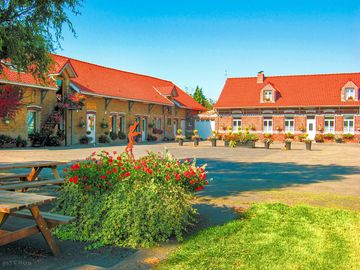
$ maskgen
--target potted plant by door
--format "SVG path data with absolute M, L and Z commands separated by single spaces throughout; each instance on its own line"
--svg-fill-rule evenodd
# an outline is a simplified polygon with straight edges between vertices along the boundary
M 264 147 L 265 149 L 269 149 L 270 148 L 270 144 L 272 144 L 273 143 L 272 136 L 270 133 L 266 133 L 265 132 L 263 141 L 264 143 Z
M 199 145 L 200 137 L 198 134 L 198 130 L 195 129 L 193 132 L 194 136 L 193 134 L 192 139 L 194 142 L 194 146 L 198 146 Z
M 229 147 L 230 137 L 231 137 L 231 133 L 229 134 L 223 134 L 222 139 L 224 141 L 224 145 L 225 147 Z
M 185 137 L 186 136 L 182 135 L 183 130 L 182 132 L 182 129 L 178 129 L 177 131 L 177 135 L 175 139 L 177 140 L 175 141 L 178 141 L 179 146 L 183 146 L 183 143 L 185 139 Z
M 40 132 L 35 132 L 29 135 L 29 139 L 31 142 L 31 146 L 34 147 L 40 147 L 42 144 L 45 138 Z
M 291 150 L 291 147 L 292 139 L 288 138 L 286 139 L 285 139 L 284 143 L 285 141 L 285 146 L 286 150 Z
M 208 139 L 211 143 L 212 147 L 216 147 L 217 140 L 218 136 L 216 132 L 217 131 L 212 131 L 212 136 L 209 136 Z
M 306 146 L 306 150 L 309 150 L 310 152 L 312 145 L 312 140 L 307 138 L 308 139 L 302 140 L 305 142 Z

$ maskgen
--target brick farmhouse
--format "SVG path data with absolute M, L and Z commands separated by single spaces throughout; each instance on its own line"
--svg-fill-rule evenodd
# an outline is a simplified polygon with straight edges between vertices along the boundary
M 233 131 L 246 130 L 258 134 L 260 138 L 266 133 L 272 133 L 275 140 L 283 140 L 287 134 L 291 133 L 296 139 L 306 136 L 312 139 L 331 141 L 338 137 L 355 142 L 359 140 L 360 128 L 360 104 L 359 97 L 360 73 L 278 76 L 265 76 L 264 72 L 259 72 L 257 77 L 228 78 L 217 103 L 214 106 L 218 114 L 215 127 L 218 131 L 223 132 L 231 127 Z
M 21 107 L 14 119 L 0 119 L 0 134 L 27 138 L 29 134 L 41 131 L 45 128 L 50 129 L 52 134 L 63 134 L 65 145 L 78 144 L 81 137 L 88 136 L 92 143 L 98 142 L 100 136 L 106 134 L 127 133 L 129 125 L 136 120 L 140 123 L 138 129 L 142 134 L 139 140 L 144 141 L 150 137 L 160 140 L 166 138 L 171 139 L 178 128 L 189 131 L 193 130 L 197 114 L 205 109 L 190 96 L 170 81 L 148 76 L 101 66 L 59 55 L 51 55 L 54 64 L 45 81 L 36 80 L 31 74 L 19 72 L 8 62 L 2 62 L 3 69 L 0 79 L 0 88 L 9 87 L 22 92 Z M 82 108 L 68 106 L 60 108 L 59 104 L 64 104 L 64 100 L 75 93 L 79 93 L 85 97 Z

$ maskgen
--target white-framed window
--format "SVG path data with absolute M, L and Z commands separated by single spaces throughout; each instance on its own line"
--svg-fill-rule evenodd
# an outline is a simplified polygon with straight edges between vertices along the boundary
M 272 118 L 264 118 L 263 123 L 263 132 L 266 133 L 272 133 L 273 131 L 273 122 Z
M 38 112 L 34 110 L 28 110 L 27 115 L 27 125 L 28 135 L 32 134 L 38 131 L 37 129 L 38 117 Z
M 345 91 L 345 100 L 352 99 L 354 100 L 355 98 L 355 89 L 353 88 L 346 88 Z
M 233 119 L 233 131 L 235 132 L 241 130 L 242 126 L 242 120 L 240 119 Z
M 123 115 L 119 115 L 119 131 L 124 133 L 126 132 L 125 127 L 125 122 L 126 124 L 125 120 L 125 116 Z
M 272 101 L 272 95 L 273 97 L 272 90 L 264 90 L 263 95 L 264 102 L 265 101 Z
M 138 121 L 138 124 L 136 128 L 136 132 L 140 132 L 141 131 L 141 127 L 139 126 L 141 126 L 140 117 L 136 117 L 135 120 L 137 123 Z
M 325 116 L 324 125 L 324 133 L 334 133 L 335 131 L 335 121 L 333 116 Z
M 117 131 L 117 116 L 118 115 L 114 114 L 110 116 L 111 120 L 110 118 L 110 132 L 114 132 L 115 134 Z
M 294 128 L 294 118 L 292 117 L 285 117 L 284 124 L 285 128 L 285 132 L 288 133 L 288 132 L 293 133 L 294 133 L 295 129 Z
M 345 115 L 344 118 L 344 133 L 348 133 L 353 134 L 354 132 L 354 117 L 351 115 Z
M 162 128 L 162 122 L 161 118 L 158 118 L 157 121 L 157 128 L 161 130 Z

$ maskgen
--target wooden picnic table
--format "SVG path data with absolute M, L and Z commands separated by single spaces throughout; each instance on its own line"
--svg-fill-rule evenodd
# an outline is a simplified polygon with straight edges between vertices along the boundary
M 68 164 L 66 162 L 50 161 L 42 161 L 40 162 L 28 162 L 24 163 L 6 164 L 1 164 L 0 167 L 0 171 L 5 170 L 22 169 L 26 168 L 30 168 L 30 171 L 26 178 L 27 181 L 32 181 L 36 179 L 40 173 L 44 168 L 49 168 L 53 171 L 52 172 L 56 179 L 60 179 L 61 178 L 57 168 L 60 165 Z
M 60 251 L 56 243 L 52 237 L 48 225 L 51 223 L 47 223 L 39 209 L 39 205 L 42 205 L 56 200 L 56 197 L 39 195 L 38 194 L 20 193 L 0 190 L 0 229 L 8 217 L 10 215 L 17 214 L 15 213 L 24 209 L 29 209 L 31 213 L 31 217 L 36 223 L 36 225 L 27 227 L 21 229 L 16 231 L 12 231 L 0 230 L 0 246 L 19 240 L 40 232 L 43 236 L 46 242 L 54 255 L 59 255 Z

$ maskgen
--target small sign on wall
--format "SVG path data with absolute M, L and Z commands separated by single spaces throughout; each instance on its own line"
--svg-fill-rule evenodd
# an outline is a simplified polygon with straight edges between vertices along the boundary
M 86 101 L 86 109 L 89 110 L 96 110 L 96 102 L 92 101 Z

